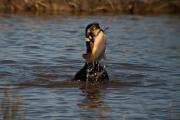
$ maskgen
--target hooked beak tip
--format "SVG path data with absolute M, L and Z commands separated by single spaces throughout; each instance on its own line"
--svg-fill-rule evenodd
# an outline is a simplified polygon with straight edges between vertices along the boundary
M 105 27 L 103 31 L 105 32 L 105 31 L 109 29 L 109 27 Z

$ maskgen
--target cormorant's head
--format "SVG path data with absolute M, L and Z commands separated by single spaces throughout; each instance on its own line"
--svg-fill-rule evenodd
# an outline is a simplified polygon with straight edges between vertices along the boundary
M 88 25 L 85 30 L 85 36 L 87 40 L 87 41 L 91 41 L 94 42 L 94 37 L 95 37 L 100 33 L 98 32 L 103 31 L 100 27 L 98 23 L 92 23 Z

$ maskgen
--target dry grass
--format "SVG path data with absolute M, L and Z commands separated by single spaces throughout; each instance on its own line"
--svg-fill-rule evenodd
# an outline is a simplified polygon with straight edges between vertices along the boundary
M 0 12 L 24 12 L 45 13 L 73 13 L 106 13 L 104 12 L 112 13 L 116 12 L 120 13 L 139 14 L 151 14 L 172 13 L 180 13 L 180 0 L 0 0 Z

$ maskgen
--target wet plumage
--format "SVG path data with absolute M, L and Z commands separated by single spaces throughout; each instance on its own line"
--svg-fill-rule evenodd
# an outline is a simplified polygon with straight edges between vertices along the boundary
M 109 78 L 106 69 L 105 71 L 105 66 L 100 64 L 100 60 L 104 58 L 106 46 L 106 41 L 105 37 L 104 30 L 101 29 L 98 23 L 92 23 L 88 25 L 85 30 L 86 44 L 86 54 L 85 52 L 82 56 L 85 60 L 85 64 L 83 68 L 79 71 L 78 71 L 74 77 L 74 80 L 87 81 L 87 80 L 93 82 L 104 82 L 108 80 L 109 80 Z

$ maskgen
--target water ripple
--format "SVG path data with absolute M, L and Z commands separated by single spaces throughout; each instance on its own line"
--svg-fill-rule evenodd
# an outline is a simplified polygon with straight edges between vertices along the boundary
M 179 120 L 180 106 L 180 61 L 180 43 L 179 38 L 180 24 L 178 16 L 133 16 L 127 15 L 87 16 L 33 16 L 11 15 L 0 15 L 0 106 L 0 119 L 10 118 L 19 119 L 37 120 L 52 119 L 73 119 L 77 120 L 82 119 L 123 119 L 132 120 L 136 119 L 149 120 L 154 119 L 161 120 L 168 119 Z M 84 30 L 86 25 L 91 22 L 99 22 L 103 28 L 110 27 L 106 32 L 107 42 L 107 58 L 104 62 L 110 78 L 109 82 L 105 84 L 90 84 L 71 81 L 76 72 L 83 67 L 84 63 L 82 55 L 85 51 Z

